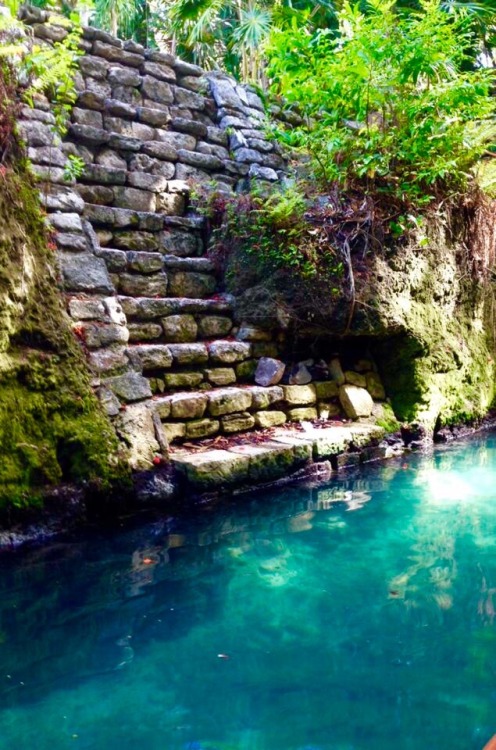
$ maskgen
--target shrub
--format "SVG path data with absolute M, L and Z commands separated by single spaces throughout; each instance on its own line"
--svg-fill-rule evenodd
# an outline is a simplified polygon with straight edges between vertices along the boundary
M 385 193 L 409 205 L 419 205 L 467 190 L 473 178 L 473 169 L 483 153 L 496 138 L 494 118 L 496 103 L 491 90 L 494 80 L 494 70 L 469 70 L 467 50 L 473 41 L 468 17 L 445 13 L 436 0 L 422 0 L 420 11 L 407 13 L 394 10 L 392 0 L 371 0 L 368 15 L 346 2 L 339 14 L 339 36 L 325 30 L 311 34 L 302 24 L 273 32 L 269 50 L 271 75 L 277 92 L 283 95 L 289 105 L 297 104 L 304 117 L 304 124 L 278 135 L 287 144 L 310 152 L 316 174 L 323 183 L 377 194 Z

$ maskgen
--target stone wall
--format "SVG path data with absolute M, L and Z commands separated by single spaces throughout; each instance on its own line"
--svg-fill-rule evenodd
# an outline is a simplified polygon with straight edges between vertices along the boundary
M 34 108 L 23 107 L 20 128 L 33 169 L 41 182 L 41 198 L 52 226 L 61 275 L 60 280 L 75 333 L 85 351 L 97 393 L 125 446 L 135 469 L 146 467 L 158 456 L 167 454 L 167 442 L 279 425 L 288 420 L 312 419 L 339 414 L 341 404 L 350 416 L 368 416 L 373 406 L 363 374 L 360 382 L 318 382 L 310 384 L 252 385 L 259 358 L 278 356 L 277 335 L 248 325 L 237 325 L 233 318 L 233 299 L 222 293 L 213 262 L 206 256 L 205 220 L 189 208 L 191 189 L 243 190 L 255 181 L 270 184 L 283 180 L 288 169 L 278 146 L 266 136 L 267 118 L 259 95 L 222 74 L 205 74 L 200 68 L 130 41 L 125 43 L 96 28 L 84 28 L 76 86 L 78 95 L 67 134 L 62 140 L 53 130 L 54 120 L 49 100 L 38 96 Z M 51 45 L 67 33 L 64 27 L 46 23 L 47 13 L 31 7 L 23 12 L 36 40 Z M 368 413 L 355 415 L 342 388 L 364 391 Z M 84 160 L 82 176 L 68 181 L 65 168 L 70 155 Z

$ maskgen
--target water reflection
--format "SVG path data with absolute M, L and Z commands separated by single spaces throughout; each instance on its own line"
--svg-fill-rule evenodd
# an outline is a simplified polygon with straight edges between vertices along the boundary
M 479 750 L 491 734 L 496 696 L 495 637 L 496 446 L 491 438 L 349 474 L 327 485 L 307 485 L 255 496 L 191 518 L 161 519 L 116 535 L 105 534 L 0 558 L 0 749 L 33 744 L 40 750 L 59 750 L 76 738 L 80 747 L 127 750 L 141 743 L 151 750 L 221 750 L 247 748 L 265 750 L 426 750 Z

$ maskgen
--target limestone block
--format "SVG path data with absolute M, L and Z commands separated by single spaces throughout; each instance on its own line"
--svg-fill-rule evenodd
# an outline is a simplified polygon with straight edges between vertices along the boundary
M 161 193 L 167 189 L 168 180 L 165 176 L 158 174 L 149 174 L 145 172 L 137 171 L 131 171 L 127 176 L 129 185 L 140 189 L 144 189 L 156 193 Z M 146 155 L 138 155 L 136 158 L 140 156 L 150 159 L 152 157 L 146 157 Z
M 282 387 L 278 386 L 266 387 L 259 387 L 255 386 L 250 388 L 252 395 L 252 405 L 254 409 L 264 409 L 275 403 L 283 400 L 284 395 Z
M 146 341 L 158 339 L 162 334 L 162 328 L 160 325 L 152 323 L 144 323 L 138 324 L 132 323 L 134 324 L 128 324 L 129 336 L 129 341 L 132 342 Z
M 163 178 L 169 180 L 174 177 L 175 172 L 175 168 L 174 164 L 156 159 L 143 153 L 133 155 L 129 162 L 129 169 L 128 178 L 129 184 L 133 184 L 133 180 L 132 173 L 137 172 L 144 176 L 145 172 L 149 177 L 154 176 Z M 135 187 L 144 187 L 143 181 L 141 185 L 134 184 Z M 145 188 L 152 190 L 152 186 Z M 145 178 L 138 178 L 142 180 Z
M 100 80 L 87 76 L 82 82 L 81 89 L 90 91 L 107 100 L 111 95 L 112 91 L 110 84 Z
M 190 135 L 166 130 L 157 130 L 157 140 L 169 146 L 179 153 L 179 150 L 184 150 L 193 151 L 196 147 L 196 138 Z
M 317 400 L 315 387 L 312 383 L 311 385 L 291 385 L 283 386 L 284 400 L 291 405 L 307 405 L 314 404 Z
M 145 404 L 131 404 L 117 416 L 114 422 L 117 434 L 126 445 L 128 449 L 128 458 L 130 465 L 134 470 L 150 468 L 153 464 L 153 457 L 161 451 L 155 436 L 155 428 L 151 411 Z
M 115 129 L 109 124 L 108 120 L 113 117 L 134 119 L 137 113 L 137 109 L 134 105 L 112 98 L 106 98 L 104 104 L 104 111 L 107 116 L 105 120 L 105 127 L 110 132 L 115 130 L 115 132 L 122 133 L 121 129 Z M 131 124 L 130 133 L 138 137 L 138 134 L 133 132 L 133 124 Z M 109 97 L 111 96 L 112 92 L 111 90 Z
M 119 231 L 114 233 L 113 238 L 113 243 L 115 247 L 132 251 L 152 251 L 158 249 L 158 239 L 155 233 L 135 231 Z M 160 270 L 162 266 L 160 255 L 155 254 L 155 258 L 160 262 Z M 157 267 L 153 270 L 159 270 Z M 151 253 L 147 252 L 148 256 Z
M 211 415 L 218 416 L 247 410 L 251 407 L 252 401 L 252 395 L 250 391 L 246 389 L 236 388 L 227 388 L 209 392 L 209 411 Z
M 175 315 L 162 319 L 162 325 L 166 341 L 173 343 L 195 342 L 197 335 L 198 327 L 193 316 L 187 314 L 185 315 Z
M 196 420 L 186 423 L 186 434 L 188 438 L 203 438 L 215 434 L 219 431 L 220 425 L 218 420 L 204 419 Z
M 379 425 L 363 424 L 355 424 L 350 427 L 350 431 L 352 438 L 353 445 L 356 447 L 362 447 L 369 446 L 371 442 L 376 441 L 376 442 L 382 440 L 385 434 L 385 429 Z
M 169 423 L 165 422 L 163 425 L 163 429 L 167 439 L 170 444 L 175 440 L 185 438 L 186 436 L 186 425 L 183 423 Z
M 161 213 L 171 216 L 180 215 L 184 214 L 186 207 L 186 202 L 183 195 L 164 192 L 160 192 L 157 196 L 156 210 Z
M 200 122 L 182 117 L 175 116 L 170 123 L 173 130 L 200 138 L 205 138 L 207 135 L 207 126 Z M 198 144 L 198 150 L 200 150 L 200 144 Z M 210 153 L 209 151 L 204 153 Z
M 78 66 L 84 76 L 90 76 L 96 79 L 105 80 L 109 69 L 109 66 L 107 61 L 92 55 L 84 55 L 78 58 Z
M 352 435 L 349 429 L 338 427 L 332 427 L 324 429 L 318 430 L 312 433 L 314 456 L 317 459 L 326 458 L 344 452 L 348 447 L 352 441 Z M 346 387 L 354 387 L 352 386 L 343 386 Z
M 120 403 L 113 392 L 109 389 L 104 387 L 97 388 L 96 394 L 106 414 L 111 417 L 115 416 L 119 414 L 120 408 Z
M 169 349 L 166 345 L 156 344 L 144 344 L 132 347 L 129 351 L 134 355 L 138 356 L 143 370 L 154 370 L 156 369 L 171 368 L 173 360 L 172 355 Z
M 222 363 L 231 364 L 235 362 L 239 362 L 249 357 L 251 352 L 251 347 L 249 343 L 232 341 L 216 341 L 209 344 L 208 349 L 211 361 L 214 363 Z
M 131 67 L 138 68 L 143 64 L 144 60 L 143 56 L 130 52 L 124 50 L 109 44 L 100 41 L 96 41 L 93 43 L 92 52 L 95 57 L 101 57 L 111 62 L 116 62 Z
M 340 360 L 337 358 L 332 358 L 328 364 L 329 371 L 331 379 L 335 381 L 338 385 L 342 385 L 345 381 L 344 373 L 341 366 Z
M 74 297 L 69 302 L 69 312 L 71 317 L 76 320 L 98 320 L 103 322 L 107 319 L 107 315 L 105 307 L 102 300 L 93 298 L 85 299 L 81 299 Z
M 171 118 L 168 108 L 164 107 L 159 109 L 154 106 L 150 107 L 144 106 L 137 108 L 137 114 L 138 120 L 158 128 L 166 127 Z
M 215 338 L 229 335 L 229 333 L 232 327 L 232 321 L 230 318 L 223 316 L 202 316 L 198 322 L 198 326 L 199 336 L 203 338 Z
M 82 214 L 85 208 L 85 204 L 80 195 L 70 188 L 53 185 L 49 185 L 46 190 L 43 190 L 40 194 L 40 200 L 43 206 L 49 211 L 56 211 Z
M 177 470 L 185 475 L 189 483 L 197 489 L 204 490 L 213 489 L 218 490 L 224 487 L 242 483 L 248 478 L 249 457 L 223 450 L 210 450 L 199 453 L 187 455 L 172 459 Z
M 95 158 L 95 163 L 108 169 L 123 171 L 121 170 L 127 171 L 127 162 L 113 150 L 105 148 L 99 152 Z
M 250 359 L 243 361 L 236 364 L 236 375 L 239 380 L 245 382 L 249 382 L 253 380 L 255 373 L 257 368 L 258 360 L 254 359 Z
M 119 289 L 122 294 L 133 296 L 154 297 L 165 297 L 167 292 L 167 278 L 165 274 L 161 273 L 153 275 L 143 275 L 121 274 L 119 278 Z
M 114 199 L 116 207 L 131 209 L 137 211 L 154 212 L 156 208 L 156 198 L 155 194 L 149 191 L 141 190 L 134 188 L 118 186 L 114 188 Z
M 55 240 L 56 244 L 59 249 L 74 252 L 84 252 L 88 250 L 88 244 L 86 238 L 81 234 L 60 232 L 55 235 Z
M 265 386 L 275 385 L 282 379 L 285 369 L 285 364 L 281 361 L 277 359 L 268 357 L 261 357 L 258 363 L 255 374 L 255 381 L 258 385 Z
M 205 106 L 205 97 L 199 94 L 180 87 L 175 87 L 174 92 L 174 101 L 180 108 L 188 108 L 192 110 L 203 110 Z
M 28 147 L 28 158 L 32 163 L 49 166 L 51 165 L 60 167 L 64 167 L 68 158 L 61 149 L 54 148 L 47 146 L 40 147 Z
M 185 372 L 181 373 L 166 373 L 163 377 L 166 389 L 179 388 L 193 388 L 198 386 L 203 380 L 203 375 L 199 372 Z
M 345 382 L 362 388 L 366 388 L 366 380 L 365 376 L 353 371 L 344 371 Z
M 126 181 L 126 168 L 117 169 L 114 167 L 107 167 L 96 164 L 87 164 L 84 169 L 81 179 L 87 182 L 96 183 L 100 185 L 123 185 Z M 121 192 L 126 188 L 119 188 Z
M 269 428 L 282 425 L 286 422 L 286 414 L 281 411 L 259 411 L 255 416 L 255 420 L 256 426 L 262 429 Z
M 170 396 L 159 396 L 153 399 L 153 409 L 162 421 L 170 417 L 171 411 L 171 405 Z
M 93 351 L 91 351 L 87 354 L 90 367 L 95 373 L 109 375 L 121 372 L 128 367 L 129 363 L 124 347 L 115 347 Z
M 122 375 L 107 379 L 105 383 L 117 396 L 127 402 L 132 402 L 142 400 L 147 398 L 151 398 L 152 394 L 150 387 L 149 381 L 144 377 L 135 372 L 129 372 Z
M 93 91 L 87 90 L 83 90 L 78 94 L 77 101 L 77 105 L 81 108 L 93 110 L 98 111 L 103 111 L 105 106 L 105 97 L 104 97 Z
M 142 78 L 142 84 L 141 89 L 143 96 L 149 99 L 167 104 L 171 104 L 174 100 L 174 96 L 170 85 L 165 81 L 161 80 L 149 75 L 144 75 Z
M 248 174 L 250 178 L 254 178 L 258 180 L 264 180 L 270 182 L 275 182 L 279 179 L 278 175 L 276 171 L 270 167 L 265 166 L 261 166 L 258 164 L 250 164 L 250 168 Z M 251 148 L 246 150 L 252 150 Z
M 338 404 L 332 402 L 320 401 L 319 400 L 318 407 L 319 418 L 326 419 L 332 419 L 339 416 L 341 414 L 341 410 Z
M 170 396 L 171 412 L 173 418 L 178 419 L 197 419 L 203 417 L 207 406 L 207 396 L 203 394 L 178 393 Z
M 95 293 L 114 293 L 114 288 L 109 276 L 106 266 L 103 260 L 90 253 L 60 253 L 58 258 L 61 268 L 64 284 L 64 289 L 68 291 Z
M 108 81 L 114 85 L 135 87 L 140 85 L 141 81 L 141 77 L 138 71 L 115 66 L 110 66 L 108 72 Z
M 135 107 L 139 107 L 142 103 L 141 93 L 135 88 L 130 86 L 120 86 L 116 85 L 112 87 L 112 95 L 113 99 L 129 104 Z M 105 100 L 104 102 L 104 108 L 105 106 Z
M 96 205 L 102 205 L 107 206 L 114 202 L 114 193 L 112 187 L 101 185 L 86 185 L 78 184 L 76 188 L 81 197 L 86 203 Z
M 314 385 L 317 397 L 320 401 L 320 399 L 324 400 L 334 398 L 338 396 L 338 384 L 334 381 L 323 381 L 321 382 L 315 382 Z
M 231 368 L 215 368 L 211 369 L 207 369 L 204 371 L 206 377 L 211 384 L 218 386 L 225 386 L 230 385 L 236 382 L 236 376 L 235 371 Z
M 196 235 L 184 231 L 168 229 L 160 233 L 160 243 L 166 253 L 181 257 L 197 256 L 201 250 L 201 241 Z
M 82 334 L 86 345 L 89 349 L 94 349 L 102 347 L 106 347 L 112 344 L 126 344 L 129 338 L 129 333 L 126 327 L 114 324 L 96 323 L 89 323 L 84 326 Z
M 193 91 L 197 93 L 205 93 L 207 86 L 206 80 L 202 77 L 187 76 L 183 76 L 178 79 L 178 85 L 183 88 Z
M 209 296 L 214 293 L 216 286 L 216 279 L 211 275 L 198 273 L 178 272 L 170 274 L 169 292 L 171 296 L 197 298 L 201 299 Z
M 347 417 L 354 419 L 361 417 L 367 417 L 371 415 L 373 404 L 373 400 L 367 390 L 350 384 L 345 384 L 340 386 L 339 391 L 339 396 L 340 402 Z
M 232 433 L 239 432 L 251 429 L 255 426 L 255 420 L 254 416 L 246 412 L 231 414 L 221 417 L 221 424 L 222 430 L 226 433 Z
M 142 151 L 147 155 L 164 161 L 173 162 L 177 162 L 177 150 L 168 144 L 158 141 L 149 141 L 142 144 Z
M 144 274 L 151 274 L 162 270 L 163 264 L 162 258 L 158 253 L 146 252 L 127 252 L 127 261 L 129 269 L 133 271 L 140 272 Z
M 109 139 L 109 134 L 104 129 L 76 123 L 74 123 L 69 126 L 69 133 L 76 141 L 85 143 L 91 146 L 99 146 L 108 143 Z
M 174 363 L 179 365 L 196 364 L 204 364 L 208 359 L 208 353 L 205 345 L 197 343 L 180 343 L 178 344 L 170 344 L 168 348 L 169 348 L 174 359 Z
M 318 413 L 316 407 L 300 407 L 298 408 L 288 409 L 287 416 L 290 421 L 295 421 L 314 420 L 318 418 Z
M 117 274 L 125 270 L 127 266 L 127 262 L 126 253 L 123 251 L 110 248 L 100 248 L 97 253 L 98 257 L 103 258 L 109 272 Z
M 184 149 L 178 149 L 178 160 L 182 163 L 205 170 L 220 170 L 223 166 L 222 160 L 215 156 L 208 154 L 191 151 Z
M 30 147 L 51 146 L 60 146 L 60 137 L 56 135 L 49 125 L 38 121 L 32 120 L 28 121 L 24 120 L 19 122 L 19 131 L 23 140 L 25 140 Z
M 385 400 L 386 396 L 385 390 L 379 375 L 376 373 L 371 371 L 366 373 L 366 387 L 373 399 L 376 399 L 381 401 Z
M 275 442 L 266 442 L 259 445 L 249 445 L 233 446 L 229 451 L 249 458 L 249 479 L 253 482 L 267 482 L 288 474 L 296 462 L 295 456 L 291 446 Z
M 176 81 L 176 74 L 172 67 L 163 63 L 157 63 L 149 61 L 146 61 L 142 68 L 143 74 L 150 75 L 160 80 L 175 83 Z

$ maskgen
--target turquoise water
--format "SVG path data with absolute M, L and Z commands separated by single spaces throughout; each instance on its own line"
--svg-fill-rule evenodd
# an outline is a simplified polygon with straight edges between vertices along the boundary
M 104 533 L 0 558 L 0 749 L 191 750 L 480 750 L 496 730 L 496 437 L 488 436 L 422 456 L 371 467 L 318 487 L 302 486 L 242 499 L 236 505 L 202 511 L 196 521 L 168 518 L 115 533 Z

